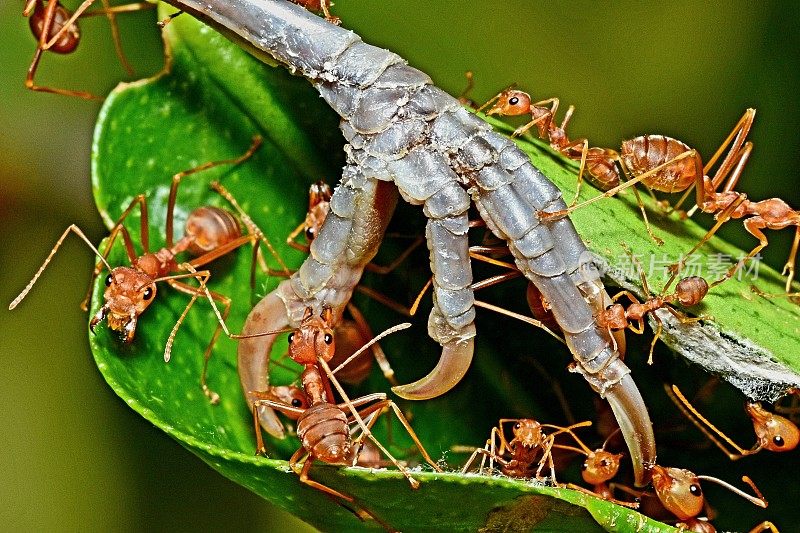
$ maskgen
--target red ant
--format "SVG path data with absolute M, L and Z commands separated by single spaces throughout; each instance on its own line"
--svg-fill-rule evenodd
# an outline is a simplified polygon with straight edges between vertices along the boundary
M 325 181 L 319 181 L 310 185 L 308 210 L 305 219 L 287 236 L 286 244 L 307 254 L 313 242 L 319 233 L 330 210 L 331 188 Z M 336 337 L 342 349 L 337 351 L 332 362 L 337 364 L 366 342 L 373 336 L 368 323 L 359 310 L 353 304 L 348 304 L 347 308 L 353 320 L 342 320 L 335 328 Z M 371 360 L 367 357 L 362 357 L 340 375 L 340 380 L 353 385 L 365 380 L 371 369 Z M 364 270 L 383 275 L 391 272 L 409 256 L 425 239 L 420 236 L 388 265 L 367 264 Z M 359 284 L 356 290 L 405 316 L 411 316 L 411 311 L 397 302 L 366 286 Z M 398 385 L 392 369 L 384 352 L 378 344 L 371 344 L 371 350 L 386 379 L 394 386 Z M 300 244 L 297 239 L 301 232 L 304 236 L 307 244 Z
M 605 450 L 610 439 L 617 435 L 618 430 L 612 432 L 600 448 L 593 451 L 588 448 L 574 433 L 570 432 L 571 436 L 579 446 L 579 448 L 558 443 L 553 445 L 554 448 L 569 450 L 587 456 L 581 467 L 581 474 L 584 481 L 592 485 L 594 490 L 589 493 L 617 504 L 635 509 L 639 507 L 639 503 L 624 502 L 614 498 L 612 489 L 608 483 L 618 472 L 623 454 L 614 454 Z M 583 487 L 569 483 L 568 488 L 585 492 L 590 492 Z
M 671 389 L 665 386 L 668 395 L 684 414 L 698 429 L 733 461 L 765 450 L 776 452 L 786 452 L 794 450 L 800 442 L 800 429 L 790 420 L 777 414 L 770 412 L 763 408 L 759 402 L 746 402 L 745 409 L 752 421 L 757 440 L 754 446 L 750 449 L 745 449 L 736 444 L 726 435 L 707 420 L 685 397 L 674 384 Z M 737 453 L 732 453 L 712 432 L 716 434 Z
M 570 140 L 566 133 L 567 126 L 575 110 L 575 106 L 569 106 L 560 126 L 555 125 L 554 119 L 561 101 L 557 98 L 551 98 L 533 103 L 530 95 L 523 91 L 509 87 L 491 99 L 477 110 L 481 111 L 493 103 L 495 104 L 487 111 L 486 115 L 515 116 L 530 114 L 531 120 L 513 132 L 512 137 L 521 136 L 534 126 L 538 128 L 539 137 L 548 140 L 551 147 L 572 160 L 580 160 L 580 167 L 573 206 L 579 196 L 585 169 L 592 184 L 603 190 L 607 190 L 615 186 L 619 181 L 618 175 L 614 182 L 614 151 L 588 146 L 588 140 L 584 138 Z
M 103 15 L 107 17 L 111 26 L 112 36 L 118 58 L 129 75 L 133 77 L 134 73 L 123 52 L 115 16 L 116 14 L 152 8 L 155 4 L 143 2 L 111 7 L 108 0 L 102 0 L 103 9 L 86 12 L 86 10 L 95 0 L 85 0 L 72 15 L 58 0 L 27 0 L 22 15 L 28 17 L 31 30 L 38 42 L 36 50 L 26 76 L 25 85 L 30 90 L 73 96 L 80 98 L 102 100 L 103 98 L 84 91 L 79 91 L 41 86 L 35 84 L 34 79 L 43 52 L 50 51 L 60 54 L 69 54 L 75 51 L 80 41 L 80 32 L 77 22 L 77 18 Z
M 609 305 L 596 317 L 599 325 L 612 331 L 628 328 L 635 333 L 640 334 L 644 333 L 644 318 L 649 312 L 658 325 L 650 348 L 648 364 L 652 364 L 654 347 L 662 332 L 664 326 L 655 311 L 659 309 L 665 309 L 683 323 L 690 323 L 705 319 L 702 317 L 688 317 L 671 306 L 675 303 L 679 303 L 684 306 L 693 306 L 699 304 L 707 294 L 709 286 L 704 278 L 697 276 L 686 277 L 679 280 L 673 293 L 667 294 L 668 289 L 677 276 L 674 272 L 658 296 L 653 296 L 641 265 L 628 248 L 623 244 L 626 251 L 636 265 L 639 271 L 642 287 L 647 297 L 644 302 L 640 302 L 634 294 L 626 290 L 620 292 L 612 298 L 613 303 L 623 297 L 627 297 L 631 303 L 626 309 L 620 302 Z M 633 321 L 638 322 L 637 326 L 632 325 Z
M 695 249 L 707 242 L 723 222 L 732 218 L 737 219 L 748 217 L 744 222 L 745 229 L 759 240 L 759 244 L 735 265 L 731 267 L 721 279 L 714 282 L 712 287 L 732 277 L 736 271 L 768 245 L 768 241 L 762 230 L 767 229 L 777 230 L 792 226 L 796 227 L 794 240 L 782 274 L 787 276 L 785 291 L 790 292 L 800 240 L 800 211 L 794 210 L 778 197 L 756 202 L 748 200 L 745 194 L 734 191 L 752 150 L 752 142 L 744 142 L 755 118 L 755 109 L 747 109 L 734 128 L 705 166 L 696 150 L 673 138 L 657 135 L 646 135 L 623 143 L 620 159 L 622 169 L 632 177 L 624 183 L 607 191 L 603 194 L 564 210 L 546 214 L 547 218 L 564 216 L 572 211 L 605 197 L 610 197 L 641 182 L 651 189 L 669 193 L 687 190 L 672 210 L 677 210 L 691 191 L 690 187 L 694 184 L 697 206 L 687 213 L 690 217 L 696 208 L 716 216 L 718 222 L 700 241 Z M 713 177 L 707 176 L 710 170 L 728 146 L 729 150 Z
M 331 0 L 290 0 L 294 3 L 302 6 L 308 10 L 317 13 L 322 12 L 326 20 L 332 24 L 339 25 L 342 21 L 337 17 L 331 15 L 330 10 Z
M 756 493 L 755 497 L 747 494 L 724 481 L 710 476 L 696 475 L 689 470 L 652 465 L 652 485 L 659 500 L 666 509 L 681 521 L 676 525 L 681 529 L 703 533 L 713 533 L 717 530 L 706 518 L 697 518 L 705 506 L 705 500 L 699 480 L 705 480 L 717 483 L 759 507 L 766 508 L 767 502 L 749 477 L 745 476 L 741 479 L 750 486 Z M 775 526 L 771 522 L 765 521 L 749 531 L 753 533 L 768 530 L 777 533 Z
M 255 398 L 252 405 L 257 441 L 257 454 L 266 454 L 259 423 L 258 407 L 266 406 L 290 416 L 298 416 L 297 432 L 303 446 L 289 460 L 290 467 L 300 475 L 300 481 L 339 499 L 353 503 L 353 498 L 309 478 L 308 473 L 315 459 L 331 464 L 346 465 L 356 463 L 362 438 L 369 438 L 404 475 L 414 489 L 420 485 L 402 464 L 394 458 L 372 434 L 371 429 L 379 415 L 391 409 L 406 429 L 425 460 L 438 472 L 442 471 L 428 454 L 399 408 L 382 393 L 375 393 L 350 400 L 328 365 L 335 351 L 334 333 L 332 328 L 333 312 L 326 308 L 318 316 L 308 307 L 299 327 L 289 334 L 289 355 L 292 360 L 304 366 L 301 381 L 304 392 L 310 402 L 310 407 L 304 409 L 271 398 L 271 393 L 248 392 L 248 396 Z M 403 324 L 385 331 L 369 342 L 375 342 L 384 336 L 411 325 Z M 353 422 L 361 429 L 361 435 L 354 440 L 351 436 L 350 426 Z M 332 384 L 344 402 L 338 405 L 332 403 L 333 395 Z M 370 346 L 367 344 L 349 358 L 354 359 Z M 255 335 L 271 335 L 279 332 L 264 332 Z M 363 509 L 367 516 L 377 519 L 373 514 Z M 346 365 L 350 361 L 344 361 L 339 367 Z M 254 335 L 243 335 L 237 338 L 250 337 Z
M 479 472 L 483 471 L 486 458 L 489 458 L 489 468 L 493 470 L 495 460 L 501 465 L 501 472 L 509 477 L 542 479 L 540 475 L 545 463 L 549 465 L 551 472 L 551 480 L 555 484 L 555 469 L 551 452 L 555 436 L 576 428 L 590 426 L 592 421 L 585 421 L 565 427 L 549 424 L 543 424 L 533 419 L 522 418 L 518 419 L 500 419 L 497 426 L 493 427 L 484 448 L 476 448 L 462 469 L 462 473 L 466 473 L 471 465 L 478 455 L 483 455 Z M 506 440 L 503 423 L 514 422 L 512 429 L 513 437 L 510 441 Z M 547 435 L 543 432 L 544 428 L 552 428 L 557 430 Z M 538 458 L 538 467 L 534 473 L 533 464 Z
M 165 236 L 166 246 L 155 252 L 150 252 L 147 202 L 144 194 L 138 195 L 124 211 L 109 234 L 104 252 L 100 252 L 76 225 L 70 225 L 60 237 L 40 268 L 25 288 L 8 306 L 11 311 L 26 297 L 69 233 L 74 233 L 84 241 L 100 259 L 91 277 L 89 293 L 80 306 L 87 311 L 94 280 L 105 267 L 110 272 L 105 280 L 104 303 L 90 321 L 91 332 L 104 318 L 110 329 L 121 334 L 124 342 L 129 343 L 133 341 L 139 317 L 154 301 L 158 282 L 165 282 L 178 291 L 192 297 L 173 328 L 165 347 L 164 360 L 170 360 L 173 337 L 198 296 L 205 296 L 211 304 L 219 323 L 205 352 L 201 383 L 205 395 L 215 404 L 220 397 L 206 386 L 206 373 L 211 352 L 221 329 L 230 336 L 224 321 L 228 314 L 231 303 L 227 297 L 207 289 L 206 284 L 210 276 L 210 271 L 196 269 L 250 242 L 256 249 L 259 242 L 269 243 L 262 233 L 250 222 L 245 225 L 252 231 L 243 236 L 237 219 L 229 212 L 212 206 L 200 207 L 191 212 L 187 219 L 183 236 L 177 242 L 173 242 L 173 221 L 178 187 L 183 177 L 220 165 L 236 165 L 251 157 L 261 144 L 261 138 L 257 136 L 245 154 L 234 159 L 209 162 L 173 175 L 168 202 Z M 123 223 L 138 205 L 140 213 L 140 236 L 143 254 L 137 255 L 130 235 Z M 116 238 L 121 233 L 130 266 L 111 267 L 107 260 Z M 188 251 L 195 256 L 191 261 L 179 263 L 175 257 L 183 251 Z M 200 283 L 200 287 L 194 287 L 178 280 L 195 277 Z M 222 304 L 224 311 L 220 314 L 215 302 Z M 216 183 L 217 190 L 227 192 Z

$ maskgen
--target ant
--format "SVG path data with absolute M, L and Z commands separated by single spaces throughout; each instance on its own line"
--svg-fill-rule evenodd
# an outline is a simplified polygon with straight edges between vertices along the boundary
M 714 533 L 717 529 L 705 518 L 697 518 L 705 506 L 705 499 L 700 484 L 700 480 L 710 481 L 720 485 L 761 508 L 766 508 L 768 504 L 749 477 L 743 476 L 742 480 L 750 486 L 755 492 L 755 497 L 748 494 L 720 479 L 703 475 L 696 475 L 689 470 L 652 465 L 652 485 L 661 504 L 680 521 L 677 525 L 679 529 L 693 531 L 701 533 Z M 765 521 L 749 531 L 754 533 L 766 530 L 778 533 L 774 525 L 770 521 Z
M 574 105 L 569 106 L 559 127 L 553 122 L 560 103 L 559 98 L 551 98 L 533 103 L 531 96 L 526 92 L 509 87 L 495 96 L 477 110 L 481 111 L 493 103 L 486 115 L 515 116 L 530 114 L 531 120 L 513 132 L 512 137 L 521 136 L 534 126 L 538 128 L 539 138 L 547 139 L 551 147 L 568 158 L 581 161 L 575 195 L 571 205 L 576 204 L 579 194 L 585 170 L 588 174 L 589 179 L 595 186 L 604 191 L 614 187 L 619 181 L 618 175 L 614 182 L 614 151 L 590 146 L 586 138 L 570 140 L 566 133 L 566 129 L 575 109 Z
M 612 298 L 612 304 L 607 306 L 597 317 L 598 324 L 610 331 L 628 329 L 640 335 L 644 332 L 644 317 L 649 313 L 656 322 L 657 328 L 649 351 L 648 364 L 652 364 L 654 347 L 662 332 L 664 326 L 655 311 L 659 309 L 665 309 L 683 323 L 693 323 L 708 317 L 688 317 L 671 306 L 675 303 L 679 303 L 684 306 L 693 306 L 699 304 L 706 295 L 709 289 L 709 285 L 704 278 L 697 276 L 689 276 L 679 280 L 673 293 L 667 294 L 668 289 L 677 276 L 677 268 L 673 273 L 658 296 L 653 296 L 650 289 L 641 264 L 627 246 L 622 244 L 626 251 L 636 265 L 639 272 L 642 287 L 648 299 L 641 303 L 634 294 L 627 290 L 621 291 Z M 632 303 L 626 308 L 616 301 L 625 296 Z M 638 323 L 635 327 L 633 321 Z
M 259 406 L 267 406 L 289 416 L 297 416 L 297 433 L 303 446 L 289 459 L 290 467 L 299 475 L 300 481 L 336 498 L 352 503 L 354 498 L 307 477 L 314 460 L 337 465 L 354 465 L 358 459 L 361 441 L 368 437 L 402 473 L 415 490 L 420 484 L 401 463 L 394 458 L 372 434 L 371 428 L 381 414 L 391 409 L 405 428 L 425 460 L 438 472 L 442 471 L 428 454 L 408 422 L 394 402 L 386 398 L 385 393 L 375 393 L 350 400 L 333 374 L 349 362 L 345 361 L 332 371 L 328 365 L 335 352 L 334 332 L 332 328 L 333 312 L 328 307 L 316 316 L 311 308 L 307 308 L 299 327 L 289 334 L 289 357 L 304 367 L 301 377 L 302 388 L 310 403 L 307 409 L 271 399 L 272 393 L 248 392 L 248 397 L 255 398 L 252 405 L 257 442 L 257 454 L 267 454 L 261 433 L 258 410 Z M 395 331 L 407 328 L 411 324 L 400 324 L 373 338 L 371 343 Z M 350 427 L 354 423 L 362 430 L 359 437 L 352 439 Z M 344 401 L 340 404 L 334 404 L 332 385 Z M 365 509 L 357 514 L 362 517 L 378 518 Z M 366 344 L 348 359 L 354 359 L 370 346 Z M 254 335 L 271 335 L 279 332 L 261 332 Z
M 734 191 L 752 151 L 752 142 L 744 142 L 754 121 L 756 110 L 751 108 L 746 110 L 734 128 L 705 166 L 696 150 L 673 138 L 657 135 L 646 135 L 624 142 L 619 160 L 624 171 L 631 176 L 628 181 L 584 202 L 560 211 L 545 214 L 546 218 L 562 216 L 602 198 L 609 197 L 641 182 L 651 189 L 669 193 L 687 190 L 672 210 L 677 210 L 690 193 L 693 183 L 696 196 L 696 205 L 686 215 L 691 216 L 697 208 L 714 216 L 719 221 L 700 241 L 695 249 L 706 243 L 726 220 L 748 217 L 743 223 L 746 230 L 759 240 L 759 244 L 727 271 L 723 277 L 713 283 L 712 287 L 732 277 L 736 271 L 768 245 L 763 229 L 778 230 L 795 225 L 795 235 L 789 256 L 781 274 L 787 276 L 785 291 L 790 292 L 795 270 L 796 257 L 800 243 L 800 211 L 794 210 L 783 199 L 775 198 L 759 201 L 750 201 L 744 193 Z M 729 145 L 730 149 L 712 178 L 707 174 Z
M 313 12 L 318 13 L 322 12 L 326 20 L 331 23 L 336 25 L 340 25 L 341 21 L 338 17 L 331 15 L 330 11 L 331 1 L 329 0 L 289 0 L 292 2 L 302 6 L 306 9 Z
M 493 470 L 495 460 L 501 465 L 501 471 L 505 476 L 520 478 L 534 478 L 541 480 L 540 475 L 546 461 L 550 468 L 552 483 L 556 483 L 554 464 L 551 451 L 554 446 L 554 439 L 556 435 L 566 432 L 571 434 L 573 429 L 592 425 L 590 421 L 581 422 L 564 427 L 550 424 L 542 424 L 535 420 L 526 418 L 517 419 L 500 419 L 497 426 L 493 427 L 484 448 L 476 448 L 462 469 L 462 473 L 466 473 L 479 453 L 482 457 L 479 473 L 483 472 L 487 456 L 490 463 L 489 468 Z M 514 422 L 512 429 L 513 437 L 509 442 L 505 437 L 504 424 Z M 544 433 L 543 428 L 552 428 L 557 430 L 549 434 Z M 539 458 L 538 467 L 534 473 L 532 464 Z M 538 458 L 540 449 L 543 455 Z
M 331 188 L 326 182 L 320 180 L 310 185 L 308 210 L 305 219 L 286 237 L 286 244 L 305 253 L 309 253 L 311 246 L 321 229 L 330 210 Z M 342 320 L 335 328 L 336 336 L 343 348 L 346 344 L 348 349 L 338 350 L 333 360 L 337 363 L 345 358 L 358 347 L 366 343 L 372 336 L 371 328 L 362 313 L 353 304 L 348 304 L 347 308 L 353 320 Z M 367 264 L 364 270 L 382 275 L 388 274 L 408 258 L 411 253 L 424 242 L 424 238 L 417 235 L 412 243 L 388 265 Z M 366 378 L 371 369 L 371 363 L 368 357 L 363 357 L 340 376 L 340 380 L 350 384 L 358 384 Z M 412 312 L 404 306 L 369 287 L 359 284 L 355 289 L 404 316 L 412 316 Z M 386 379 L 394 386 L 398 385 L 392 369 L 384 352 L 378 344 L 371 344 L 371 350 Z M 299 243 L 297 239 L 301 233 L 305 236 L 306 244 Z
M 103 98 L 87 92 L 35 85 L 34 78 L 44 51 L 49 51 L 60 54 L 69 54 L 75 51 L 80 41 L 80 33 L 77 18 L 105 15 L 109 21 L 116 53 L 122 65 L 129 75 L 133 76 L 134 72 L 123 52 L 115 16 L 119 13 L 131 12 L 155 7 L 154 3 L 142 2 L 112 7 L 107 0 L 101 0 L 104 8 L 91 11 L 85 11 L 95 0 L 85 0 L 74 13 L 70 13 L 58 0 L 32 0 L 27 0 L 22 15 L 28 17 L 30 29 L 38 42 L 37 47 L 27 73 L 25 85 L 29 90 L 72 96 L 89 100 L 102 100 Z
M 554 448 L 569 450 L 587 456 L 581 467 L 581 473 L 583 480 L 593 486 L 593 491 L 588 491 L 583 487 L 569 483 L 566 487 L 583 492 L 589 492 L 594 495 L 617 504 L 635 509 L 639 507 L 639 502 L 625 502 L 614 498 L 612 489 L 607 482 L 618 473 L 623 453 L 614 454 L 605 450 L 608 443 L 620 430 L 618 429 L 611 433 L 601 447 L 593 451 L 588 448 L 574 433 L 570 432 L 570 434 L 580 448 L 561 444 L 553 444 Z
M 673 385 L 671 389 L 665 385 L 665 389 L 668 395 L 683 413 L 698 429 L 733 461 L 755 454 L 763 450 L 767 450 L 775 452 L 786 452 L 794 450 L 800 442 L 800 429 L 789 419 L 764 409 L 759 402 L 752 402 L 748 401 L 745 405 L 745 410 L 751 419 L 756 436 L 756 444 L 750 449 L 745 449 L 736 444 L 726 435 L 709 421 L 686 399 L 677 386 Z M 712 432 L 716 434 L 737 453 L 731 452 Z
M 212 349 L 222 328 L 230 337 L 225 321 L 232 304 L 228 298 L 207 288 L 210 271 L 196 269 L 250 242 L 257 253 L 259 241 L 269 244 L 264 235 L 248 220 L 246 225 L 250 230 L 249 234 L 243 235 L 237 220 L 230 212 L 211 206 L 200 207 L 191 212 L 187 219 L 183 236 L 175 243 L 173 237 L 173 222 L 177 192 L 182 178 L 219 165 L 237 165 L 251 157 L 261 144 L 261 138 L 256 136 L 246 153 L 236 158 L 205 163 L 173 175 L 167 209 L 165 236 L 166 246 L 150 253 L 147 201 L 144 193 L 136 196 L 113 226 L 102 253 L 92 244 L 79 227 L 73 224 L 64 231 L 37 272 L 25 288 L 8 306 L 12 311 L 28 294 L 68 235 L 73 232 L 88 245 L 99 259 L 91 278 L 88 293 L 80 307 L 87 312 L 94 281 L 104 268 L 110 272 L 105 279 L 104 303 L 90 320 L 89 327 L 93 334 L 99 322 L 106 320 L 109 329 L 120 333 L 125 344 L 133 341 L 139 318 L 155 299 L 158 282 L 165 282 L 179 292 L 189 295 L 191 299 L 180 316 L 167 341 L 164 353 L 165 362 L 170 360 L 173 338 L 188 312 L 198 297 L 205 296 L 210 302 L 219 323 L 205 352 L 200 384 L 204 393 L 213 404 L 219 402 L 219 396 L 208 388 L 205 380 Z M 143 253 L 137 256 L 130 234 L 122 223 L 138 206 L 140 214 L 140 236 Z M 111 267 L 107 260 L 116 239 L 121 233 L 130 266 Z M 178 263 L 176 256 L 186 250 L 195 257 L 187 262 Z M 181 281 L 192 277 L 199 281 L 201 287 L 194 287 Z M 221 314 L 215 302 L 219 302 L 225 308 Z M 217 183 L 215 189 L 228 193 Z

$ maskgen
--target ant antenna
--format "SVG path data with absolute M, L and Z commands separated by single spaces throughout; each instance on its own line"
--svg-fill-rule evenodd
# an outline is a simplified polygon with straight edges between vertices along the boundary
M 340 370 L 358 356 L 371 346 L 383 338 L 395 332 L 410 328 L 413 324 L 406 322 L 389 328 L 373 338 L 359 349 L 351 355 L 335 368 L 331 373 L 334 374 Z
M 45 260 L 35 275 L 23 290 L 10 304 L 8 309 L 12 310 L 24 299 L 43 272 L 69 233 L 72 232 L 82 239 L 102 262 L 110 272 L 112 268 L 105 258 L 89 240 L 77 225 L 71 224 L 64 232 L 58 240 Z
M 766 508 L 768 503 L 752 480 L 746 475 L 742 477 L 742 481 L 748 484 L 756 494 L 756 496 L 749 495 L 736 487 L 720 479 L 711 476 L 699 475 L 696 477 L 699 479 L 710 481 L 718 484 L 747 500 L 751 503 L 762 508 Z

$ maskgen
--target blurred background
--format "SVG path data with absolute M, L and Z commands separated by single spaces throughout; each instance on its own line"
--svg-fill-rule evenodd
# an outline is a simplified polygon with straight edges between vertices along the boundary
M 0 258 L 4 280 L 0 290 L 0 391 L 2 425 L 0 469 L 0 522 L 11 530 L 182 530 L 247 528 L 271 531 L 300 531 L 304 525 L 215 473 L 120 402 L 101 379 L 89 354 L 85 315 L 79 308 L 93 263 L 89 251 L 75 239 L 68 240 L 36 288 L 15 312 L 4 308 L 26 284 L 66 225 L 76 222 L 95 243 L 106 234 L 94 207 L 89 178 L 91 138 L 99 103 L 24 90 L 23 83 L 35 46 L 19 0 L 0 2 L 0 102 L 0 224 Z M 777 196 L 800 208 L 797 173 L 800 143 L 800 6 L 786 2 L 674 2 L 645 5 L 639 2 L 573 3 L 550 6 L 524 1 L 340 0 L 332 11 L 367 41 L 396 51 L 454 95 L 463 91 L 465 70 L 475 71 L 474 99 L 481 103 L 513 81 L 538 99 L 556 96 L 578 108 L 568 131 L 572 137 L 587 136 L 595 146 L 619 147 L 620 140 L 647 132 L 675 136 L 710 156 L 748 106 L 759 109 L 751 136 L 756 148 L 739 187 L 755 200 Z M 104 94 L 126 75 L 115 57 L 107 21 L 95 17 L 82 23 L 83 41 L 73 56 L 44 55 L 37 83 Z M 125 51 L 139 75 L 150 75 L 161 68 L 161 47 L 153 10 L 119 17 Z M 765 261 L 780 270 L 787 256 L 793 231 L 769 232 Z M 737 224 L 729 224 L 724 235 L 749 250 L 757 243 Z

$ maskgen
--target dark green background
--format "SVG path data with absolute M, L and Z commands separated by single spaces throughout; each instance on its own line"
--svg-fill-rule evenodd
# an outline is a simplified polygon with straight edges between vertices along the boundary
M 617 147 L 621 139 L 644 133 L 672 134 L 710 155 L 748 105 L 759 109 L 751 139 L 757 145 L 740 187 L 756 199 L 779 195 L 798 207 L 797 169 L 800 144 L 800 53 L 800 8 L 790 3 L 726 3 L 715 7 L 699 2 L 593 4 L 577 2 L 551 6 L 530 2 L 469 2 L 406 0 L 341 0 L 333 11 L 369 42 L 394 49 L 452 93 L 460 93 L 467 68 L 476 71 L 475 99 L 481 101 L 514 80 L 537 98 L 556 96 L 578 107 L 569 133 L 588 137 L 596 145 Z M 229 483 L 125 407 L 103 383 L 88 353 L 84 315 L 79 309 L 92 261 L 84 246 L 69 241 L 27 300 L 15 312 L 0 311 L 0 411 L 3 421 L 0 496 L 0 523 L 13 530 L 54 530 L 225 529 L 296 530 L 298 526 L 243 489 Z M 25 91 L 22 84 L 34 44 L 21 13 L 21 0 L 0 4 L 0 122 L 0 219 L 3 229 L 0 254 L 3 277 L 0 302 L 9 302 L 27 282 L 58 235 L 70 222 L 77 222 L 97 242 L 105 232 L 93 206 L 88 176 L 91 134 L 98 104 Z M 105 93 L 124 73 L 114 57 L 106 22 L 99 18 L 83 24 L 84 41 L 73 57 L 46 56 L 39 81 Z M 160 66 L 160 44 L 151 13 L 120 18 L 126 50 L 140 74 L 154 73 Z M 791 230 L 771 233 L 767 261 L 780 269 L 788 252 Z M 756 244 L 738 224 L 730 224 L 725 233 L 745 247 Z

